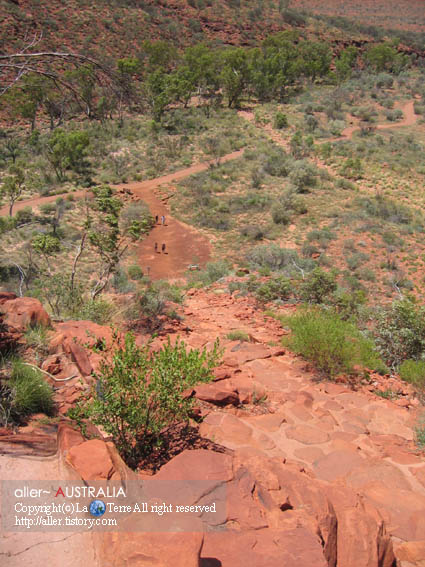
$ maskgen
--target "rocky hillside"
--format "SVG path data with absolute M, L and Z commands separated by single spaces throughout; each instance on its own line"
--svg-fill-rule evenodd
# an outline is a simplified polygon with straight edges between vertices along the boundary
M 225 283 L 217 284 L 209 291 L 189 290 L 181 321 L 167 326 L 151 346 L 158 351 L 169 336 L 172 342 L 180 335 L 190 347 L 200 348 L 219 336 L 226 351 L 212 383 L 195 387 L 190 394 L 197 399 L 197 413 L 204 419 L 198 430 L 205 448 L 195 445 L 179 452 L 152 477 L 164 480 L 214 479 L 213 492 L 227 486 L 227 530 L 202 534 L 139 534 L 136 540 L 132 534 L 95 534 L 93 542 L 99 560 L 118 567 L 124 563 L 146 565 L 145 553 L 162 565 L 238 567 L 249 563 L 258 567 L 280 567 L 283 555 L 288 566 L 373 567 L 423 567 L 425 559 L 424 523 L 425 491 L 425 457 L 413 442 L 418 402 L 412 389 L 394 378 L 363 371 L 356 380 L 318 381 L 314 369 L 279 345 L 285 329 L 259 309 L 251 297 L 230 297 Z M 42 426 L 35 421 L 13 434 L 3 429 L 0 447 L 6 467 L 6 478 L 20 478 L 14 454 L 21 453 L 41 456 L 54 453 L 57 444 L 66 464 L 62 478 L 79 478 L 88 481 L 148 478 L 144 469 L 135 473 L 126 468 L 111 443 L 106 443 L 96 427 L 90 426 L 90 441 L 83 438 L 64 415 L 92 380 L 90 373 L 98 367 L 99 355 L 86 349 L 87 340 L 111 342 L 110 328 L 80 321 L 56 324 L 50 334 L 49 353 L 41 366 L 49 372 L 61 416 L 59 428 Z M 29 321 L 47 323 L 49 318 L 37 300 L 2 295 L 3 323 L 17 337 Z M 3 541 L 7 554 L 5 566 L 18 567 L 27 563 L 30 546 L 17 533 L 11 541 Z M 58 542 L 74 565 L 81 565 L 91 545 L 87 539 L 81 546 Z M 51 458 L 43 471 L 37 461 L 26 459 L 26 474 L 60 474 Z M 395 394 L 390 400 L 376 394 L 390 390 Z M 244 334 L 247 340 L 234 340 L 234 333 Z M 20 551 L 18 560 L 12 552 L 11 544 Z M 179 560 L 175 563 L 175 549 L 179 549 Z
M 296 29 L 314 37 L 344 43 L 353 39 L 364 41 L 372 39 L 369 35 L 347 30 L 341 31 L 333 26 L 309 20 L 308 16 L 287 7 L 288 3 L 269 0 L 265 2 L 224 0 L 183 0 L 161 1 L 154 0 L 136 1 L 114 0 L 110 2 L 102 0 L 92 3 L 81 0 L 72 0 L 65 5 L 58 1 L 0 0 L 0 11 L 3 21 L 0 36 L 0 50 L 7 51 L 33 35 L 42 33 L 42 48 L 67 49 L 88 54 L 117 57 L 131 54 L 136 56 L 144 39 L 164 39 L 182 46 L 204 41 L 217 45 L 252 45 L 272 33 L 288 29 Z

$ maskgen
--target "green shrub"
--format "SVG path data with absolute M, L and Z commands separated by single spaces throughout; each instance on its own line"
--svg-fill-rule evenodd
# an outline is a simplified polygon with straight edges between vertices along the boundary
M 379 195 L 375 197 L 365 197 L 356 199 L 355 203 L 359 207 L 368 215 L 399 224 L 409 224 L 413 218 L 413 213 L 407 206 L 397 202 L 387 197 Z
M 290 173 L 289 178 L 292 183 L 299 193 L 309 193 L 310 188 L 316 184 L 317 172 L 317 168 L 309 162 L 305 160 L 299 160 L 294 163 Z
M 294 265 L 294 262 L 300 269 L 311 270 L 315 265 L 313 260 L 299 258 L 295 250 L 282 248 L 276 244 L 258 245 L 247 253 L 247 259 L 250 265 L 254 269 L 259 269 L 266 268 L 275 271 L 279 271 L 289 269 L 293 272 L 297 270 Z
M 285 152 L 280 148 L 272 147 L 264 158 L 264 162 L 263 167 L 264 171 L 270 175 L 276 177 L 287 177 L 289 170 L 289 158 Z
M 134 291 L 134 284 L 129 281 L 127 273 L 124 269 L 120 266 L 115 272 L 112 279 L 112 285 L 115 291 L 118 293 L 126 294 Z
M 347 266 L 348 266 L 350 270 L 355 270 L 365 262 L 369 260 L 370 258 L 368 255 L 362 252 L 355 252 L 350 256 L 346 258 Z
M 221 260 L 207 263 L 205 269 L 198 272 L 189 272 L 188 277 L 189 283 L 192 284 L 198 282 L 205 286 L 207 286 L 224 277 L 229 274 L 230 270 L 229 264 L 226 261 Z
M 109 324 L 113 315 L 115 311 L 114 305 L 108 301 L 104 299 L 96 299 L 94 300 L 90 300 L 84 304 L 76 314 L 75 319 L 92 321 L 100 325 Z
M 301 282 L 299 291 L 302 299 L 307 302 L 310 303 L 320 304 L 327 300 L 337 290 L 336 276 L 334 272 L 328 272 L 319 267 L 317 267 Z
M 273 221 L 276 224 L 281 224 L 285 226 L 289 224 L 290 220 L 290 214 L 287 208 L 282 204 L 275 204 L 272 208 L 271 212 Z
M 250 240 L 255 241 L 259 241 L 263 240 L 266 236 L 267 229 L 261 226 L 253 224 L 249 224 L 241 227 L 240 232 L 242 236 L 246 237 Z
M 282 129 L 287 127 L 288 125 L 288 120 L 286 114 L 282 113 L 283 112 L 277 111 L 274 118 L 273 127 L 276 129 Z
M 267 302 L 279 299 L 281 300 L 285 300 L 289 298 L 293 287 L 289 279 L 283 276 L 273 276 L 265 283 L 259 286 L 255 291 L 255 295 L 258 300 L 263 302 Z
M 152 352 L 149 344 L 138 347 L 132 334 L 128 333 L 123 339 L 116 336 L 112 350 L 101 362 L 99 371 L 96 375 L 97 385 L 89 395 L 77 405 L 70 417 L 80 420 L 87 418 L 110 434 L 120 453 L 129 466 L 136 467 L 141 458 L 147 455 L 159 444 L 167 428 L 179 421 L 187 422 L 194 402 L 193 398 L 185 396 L 184 392 L 199 383 L 211 381 L 213 368 L 218 364 L 221 355 L 217 341 L 210 353 L 206 350 L 187 350 L 185 343 L 178 339 L 173 347 L 169 341 L 158 351 Z
M 399 371 L 401 379 L 413 385 L 422 389 L 425 389 L 425 360 L 405 360 L 400 366 Z
M 310 231 L 307 235 L 307 240 L 310 242 L 316 241 L 325 249 L 328 245 L 329 241 L 336 239 L 337 235 L 328 228 L 326 227 L 322 229 L 317 229 Z
M 234 341 L 249 342 L 250 340 L 249 334 L 244 331 L 236 330 L 228 333 L 226 336 L 227 339 Z
M 149 207 L 142 200 L 137 202 L 128 204 L 121 213 L 120 218 L 122 226 L 124 232 L 128 234 L 135 240 L 141 237 L 141 235 L 149 232 L 153 226 L 155 221 L 153 217 L 150 213 Z
M 393 109 L 395 110 L 390 110 L 385 113 L 387 120 L 392 121 L 398 121 L 402 120 L 404 115 L 403 114 L 402 110 L 398 109 Z
M 381 371 L 385 369 L 384 365 L 374 349 L 373 343 L 362 335 L 351 323 L 341 320 L 336 313 L 315 309 L 302 310 L 292 317 L 286 317 L 285 322 L 291 329 L 293 333 L 286 340 L 288 346 L 314 364 L 318 370 L 331 378 L 342 372 L 351 373 L 355 364 Z
M 367 297 L 365 292 L 361 290 L 348 291 L 344 289 L 338 289 L 331 298 L 331 303 L 334 309 L 342 320 L 347 320 L 358 317 L 362 307 L 365 305 Z
M 133 265 L 129 266 L 127 271 L 128 275 L 128 277 L 132 280 L 140 280 L 142 279 L 144 275 L 142 270 L 140 266 L 138 265 Z
M 33 367 L 25 365 L 22 361 L 17 360 L 13 363 L 11 377 L 7 385 L 12 390 L 12 415 L 14 420 L 18 422 L 35 413 L 44 413 L 47 415 L 52 415 L 54 411 L 53 391 L 49 384 L 45 381 L 41 372 Z
M 374 334 L 376 344 L 381 355 L 392 368 L 396 368 L 400 366 L 404 360 L 412 359 L 417 360 L 421 358 L 425 349 L 425 307 L 416 305 L 409 297 L 395 302 L 391 306 L 378 309 L 375 318 Z

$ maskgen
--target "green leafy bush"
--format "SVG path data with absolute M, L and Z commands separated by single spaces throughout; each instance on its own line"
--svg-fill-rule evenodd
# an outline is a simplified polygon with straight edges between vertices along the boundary
M 303 300 L 310 303 L 314 303 L 318 304 L 322 303 L 330 297 L 337 289 L 336 276 L 334 272 L 328 272 L 319 267 L 317 267 L 304 279 L 300 285 L 300 294 Z
M 159 351 L 151 352 L 149 344 L 138 348 L 133 334 L 127 333 L 124 338 L 116 336 L 111 353 L 106 354 L 100 365 L 100 371 L 96 374 L 97 385 L 89 395 L 77 405 L 71 416 L 79 420 L 87 418 L 111 435 L 120 453 L 129 466 L 136 467 L 141 458 L 149 454 L 155 446 L 159 445 L 165 429 L 180 421 L 188 421 L 194 399 L 183 394 L 198 383 L 211 381 L 213 368 L 218 364 L 221 356 L 218 340 L 210 352 L 206 350 L 187 350 L 185 343 L 178 338 L 174 346 L 168 341 Z
M 108 301 L 103 299 L 96 299 L 94 300 L 89 300 L 83 305 L 75 316 L 76 319 L 92 321 L 100 325 L 109 324 L 113 315 L 115 311 L 114 305 Z
M 142 270 L 140 266 L 138 265 L 133 265 L 129 266 L 127 271 L 128 275 L 128 277 L 132 280 L 138 280 L 142 279 L 144 275 Z
M 355 364 L 381 371 L 385 371 L 385 367 L 375 350 L 372 342 L 364 337 L 352 323 L 341 320 L 337 314 L 317 309 L 302 310 L 292 317 L 286 317 L 285 322 L 291 329 L 292 333 L 287 339 L 288 346 L 314 364 L 318 370 L 332 378 L 342 372 L 351 373 Z
M 273 125 L 275 129 L 282 129 L 287 127 L 288 125 L 288 120 L 286 114 L 283 113 L 279 111 L 275 114 Z
M 312 164 L 305 160 L 299 160 L 294 163 L 290 173 L 289 178 L 292 183 L 299 193 L 308 193 L 311 187 L 316 184 L 317 173 L 317 169 Z
M 272 208 L 271 212 L 273 221 L 276 224 L 281 224 L 285 226 L 289 224 L 290 220 L 290 214 L 286 207 L 282 204 L 275 204 Z
M 400 366 L 404 360 L 412 359 L 417 360 L 421 358 L 425 349 L 425 307 L 418 305 L 408 298 L 393 302 L 391 306 L 378 309 L 375 318 L 374 334 L 376 343 L 379 351 L 382 356 L 392 368 L 396 368 Z
M 202 285 L 207 286 L 222 278 L 229 274 L 230 269 L 229 265 L 226 261 L 221 260 L 207 263 L 205 269 L 197 272 L 189 272 L 188 277 L 190 284 L 194 284 L 198 282 Z
M 289 299 L 293 287 L 289 279 L 283 276 L 273 276 L 265 283 L 261 285 L 256 289 L 255 294 L 256 297 L 259 301 L 266 302 L 272 301 L 277 299 L 284 300 Z
M 250 265 L 254 269 L 258 269 L 267 268 L 273 271 L 279 271 L 287 269 L 292 272 L 300 268 L 308 271 L 312 269 L 315 265 L 314 261 L 307 259 L 299 258 L 297 252 L 291 249 L 282 248 L 276 244 L 258 245 L 247 253 L 247 259 Z M 295 263 L 298 268 L 293 265 Z

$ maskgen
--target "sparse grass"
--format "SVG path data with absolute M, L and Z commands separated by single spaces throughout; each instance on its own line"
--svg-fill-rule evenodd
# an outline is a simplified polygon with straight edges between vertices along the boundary
M 399 397 L 393 390 L 389 389 L 383 391 L 381 390 L 374 390 L 374 392 L 377 396 L 382 397 L 382 398 L 391 400 L 396 399 Z
M 244 331 L 238 330 L 237 330 L 229 332 L 226 336 L 226 338 L 233 341 L 248 342 L 250 341 L 250 337 L 248 333 Z
M 35 326 L 28 329 L 25 334 L 25 340 L 28 346 L 34 349 L 38 356 L 43 356 L 47 355 L 48 351 L 48 347 L 49 341 L 48 335 L 49 331 L 47 327 L 43 326 Z
M 417 444 L 420 449 L 425 450 L 425 419 L 423 416 L 419 423 L 415 429 L 415 433 L 416 441 Z
M 0 395 L 0 420 L 5 426 L 9 422 L 20 423 L 34 413 L 44 413 L 48 416 L 52 416 L 54 412 L 53 390 L 44 379 L 42 373 L 33 367 L 26 365 L 23 361 L 16 359 L 12 363 L 10 380 L 2 384 Z

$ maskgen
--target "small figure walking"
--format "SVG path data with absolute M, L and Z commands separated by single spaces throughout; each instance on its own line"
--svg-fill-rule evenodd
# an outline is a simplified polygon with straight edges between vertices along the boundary
M 165 253 L 166 248 L 166 244 L 164 242 L 162 245 L 162 249 L 161 247 L 163 253 Z
M 162 214 L 161 219 L 162 225 L 165 225 L 165 216 L 163 215 Z
M 155 217 L 155 224 L 158 224 L 158 220 L 159 218 L 157 214 Z
M 156 241 L 154 247 L 156 253 L 158 250 L 158 244 Z

